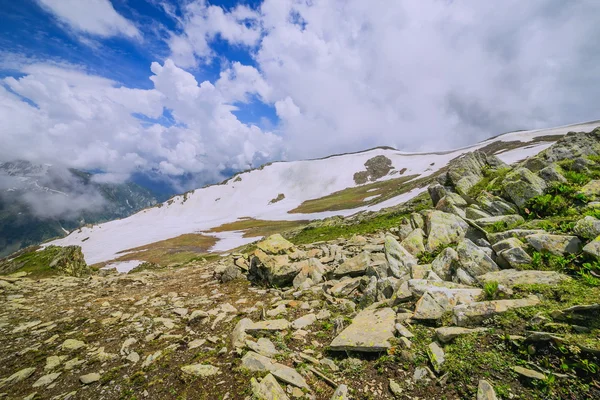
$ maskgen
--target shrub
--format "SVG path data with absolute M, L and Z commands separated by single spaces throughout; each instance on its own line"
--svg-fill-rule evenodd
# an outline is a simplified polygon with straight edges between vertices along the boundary
M 486 282 L 484 285 L 484 293 L 485 299 L 490 300 L 497 298 L 499 289 L 499 285 L 498 282 L 494 281 L 489 281 L 491 282 Z

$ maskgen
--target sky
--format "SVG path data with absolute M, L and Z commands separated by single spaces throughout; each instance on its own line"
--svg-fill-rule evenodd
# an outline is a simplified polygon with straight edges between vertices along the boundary
M 314 158 L 389 145 L 404 151 L 444 150 L 464 146 L 510 130 L 542 128 L 599 119 L 600 80 L 600 2 L 595 0 L 506 0 L 502 2 L 474 0 L 255 0 L 249 1 L 159 0 L 0 0 L 0 160 L 24 159 L 32 162 L 57 164 L 95 172 L 96 181 L 119 182 L 140 175 L 161 179 L 178 191 L 188 190 L 270 161 Z

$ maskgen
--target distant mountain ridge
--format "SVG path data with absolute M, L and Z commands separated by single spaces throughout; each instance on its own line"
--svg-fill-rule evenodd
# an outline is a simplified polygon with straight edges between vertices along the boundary
M 150 191 L 132 182 L 117 184 L 94 182 L 92 173 L 46 164 L 37 164 L 22 160 L 0 162 L 0 258 L 24 247 L 40 243 L 49 239 L 64 236 L 70 231 L 85 225 L 126 217 L 142 209 L 157 204 L 157 199 Z

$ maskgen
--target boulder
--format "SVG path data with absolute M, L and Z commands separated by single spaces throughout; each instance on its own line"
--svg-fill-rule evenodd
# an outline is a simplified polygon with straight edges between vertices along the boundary
M 527 201 L 534 197 L 542 195 L 547 187 L 546 182 L 528 169 L 526 168 L 522 167 L 514 170 L 507 174 L 503 181 L 503 190 L 507 195 L 519 208 L 523 209 L 526 205 Z
M 60 249 L 60 250 L 49 263 L 49 267 L 54 270 L 60 275 L 63 275 L 79 277 L 90 275 L 92 270 L 86 263 L 80 246 L 67 246 L 65 247 L 49 246 L 41 251 L 49 251 L 53 249 Z
M 496 282 L 501 285 L 511 288 L 517 285 L 528 284 L 526 285 L 536 284 L 555 285 L 563 281 L 570 279 L 567 275 L 552 271 L 523 270 L 507 269 L 499 271 L 487 273 L 478 277 L 477 280 L 483 285 L 489 282 Z
M 231 281 L 245 278 L 245 277 L 241 270 L 235 265 L 229 265 L 223 272 L 220 278 L 221 282 L 225 283 Z
M 591 181 L 586 184 L 586 185 L 582 187 L 578 193 L 584 195 L 587 199 L 591 201 L 595 201 L 600 200 L 600 180 L 591 180 Z
M 543 180 L 549 184 L 555 184 L 566 183 L 567 181 L 566 179 L 561 173 L 558 166 L 556 164 L 552 164 L 539 171 L 539 175 Z
M 600 260 L 600 236 L 597 237 L 597 238 L 587 244 L 583 247 L 583 252 L 590 256 L 594 257 L 596 260 Z
M 480 380 L 478 386 L 477 396 L 477 400 L 497 400 L 497 397 L 493 387 L 490 383 L 485 380 Z
M 465 239 L 458 245 L 456 250 L 458 254 L 460 268 L 461 268 L 471 276 L 475 278 L 488 272 L 495 271 L 499 269 L 497 265 L 486 252 L 477 246 L 471 241 L 469 239 Z
M 468 304 L 477 301 L 482 295 L 483 291 L 478 288 L 464 288 L 450 289 L 433 287 L 425 293 L 415 305 L 415 311 L 412 318 L 416 320 L 438 320 L 442 318 L 446 312 L 452 311 L 455 306 L 459 304 Z
M 502 197 L 495 196 L 487 192 L 482 192 L 476 199 L 477 204 L 481 207 L 482 210 L 494 216 L 504 215 L 509 214 L 514 214 L 518 213 L 518 208 L 514 205 L 501 198 Z
M 474 206 L 470 206 L 465 209 L 465 217 L 468 219 L 475 220 L 479 220 L 479 219 L 491 217 L 492 216 L 488 213 Z
M 403 248 L 407 250 L 410 254 L 416 257 L 421 253 L 425 251 L 424 240 L 424 232 L 421 228 L 417 228 L 411 232 L 400 244 Z
M 494 252 L 499 253 L 505 250 L 513 248 L 521 248 L 525 247 L 525 245 L 522 241 L 515 237 L 512 237 L 499 241 L 492 245 L 492 250 L 493 248 Z
M 464 154 L 453 160 L 448 165 L 448 171 L 445 178 L 450 181 L 459 194 L 467 195 L 470 189 L 480 181 L 483 177 L 482 168 L 492 166 L 495 168 L 501 168 L 507 166 L 495 156 L 489 156 L 480 151 L 476 151 Z
M 467 205 L 466 201 L 459 195 L 455 193 L 449 193 L 439 201 L 436 206 L 436 210 L 454 214 L 461 217 L 461 218 L 465 218 L 466 214 L 464 209 Z
M 440 248 L 445 247 L 453 243 L 457 243 L 465 237 L 468 229 L 468 224 L 461 218 L 455 215 L 435 210 L 437 211 L 430 211 L 425 215 L 426 219 L 426 232 L 428 236 L 428 240 L 426 246 L 427 251 L 432 252 Z
M 434 207 L 435 207 L 442 197 L 443 198 L 449 192 L 446 187 L 445 187 L 438 183 L 434 183 L 428 187 L 428 191 Z
M 261 249 L 257 249 L 254 253 L 249 270 L 249 278 L 255 281 L 278 287 L 283 287 L 291 284 L 296 275 L 300 272 L 301 266 L 297 263 L 290 263 L 288 255 L 269 255 Z
M 365 275 L 368 266 L 371 260 L 369 254 L 364 252 L 356 256 L 349 259 L 336 268 L 333 272 L 333 277 L 336 279 L 346 276 L 354 277 L 358 276 Z
M 520 224 L 524 223 L 524 219 L 521 215 L 513 214 L 511 215 L 506 215 L 496 216 L 485 218 L 481 218 L 477 220 L 477 225 L 485 228 L 489 226 L 500 224 L 505 228 L 513 227 Z
M 447 246 L 432 262 L 431 267 L 434 272 L 442 279 L 447 281 L 451 280 L 453 272 L 455 271 L 458 266 L 458 253 L 453 249 Z
M 289 400 L 289 398 L 285 392 L 276 380 L 274 376 L 270 372 L 259 383 L 255 378 L 251 378 L 252 400 Z
M 521 247 L 514 247 L 502 251 L 497 254 L 497 262 L 501 267 L 506 268 L 512 268 L 516 269 L 523 268 L 527 268 L 533 261 L 527 252 Z
M 578 236 L 582 238 L 590 240 L 600 236 L 600 220 L 591 216 L 587 216 L 582 219 L 578 220 L 573 229 L 573 232 Z
M 580 239 L 575 236 L 563 235 L 541 234 L 526 235 L 526 240 L 532 247 L 538 251 L 547 251 L 556 255 L 562 255 L 566 253 L 575 254 L 581 251 L 582 245 Z
M 273 360 L 269 358 L 256 353 L 252 351 L 248 351 L 242 358 L 242 368 L 254 372 L 268 372 L 278 379 L 294 386 L 301 388 L 309 388 L 304 378 L 294 369 L 285 365 L 277 363 Z
M 405 278 L 410 276 L 411 266 L 419 263 L 404 247 L 402 247 L 394 237 L 386 234 L 384 247 L 386 259 L 388 263 L 388 267 L 390 274 L 399 279 Z
M 390 308 L 375 309 L 377 310 L 367 309 L 362 311 L 355 317 L 350 325 L 345 329 L 333 340 L 329 346 L 330 350 L 337 351 L 379 352 L 384 351 L 391 347 L 389 340 L 394 337 L 396 313 Z
M 468 326 L 477 324 L 484 320 L 512 309 L 533 306 L 539 304 L 540 300 L 537 296 L 531 296 L 526 298 L 509 300 L 500 300 L 477 302 L 467 304 L 457 305 L 453 310 L 453 323 L 458 326 Z
M 429 344 L 427 351 L 430 361 L 436 373 L 440 373 L 442 371 L 443 365 L 445 362 L 445 353 L 441 346 L 437 342 L 433 342 Z
M 211 365 L 205 364 L 194 364 L 190 365 L 186 365 L 181 367 L 181 371 L 189 375 L 200 377 L 208 377 L 219 374 L 220 372 L 219 368 Z
M 328 290 L 331 295 L 338 297 L 347 297 L 354 292 L 358 290 L 361 285 L 367 285 L 370 279 L 366 277 L 358 277 L 354 278 L 344 279 L 338 282 L 335 282 Z
M 514 238 L 522 240 L 526 238 L 527 236 L 535 234 L 547 234 L 547 232 L 543 230 L 527 229 L 514 229 L 506 231 L 497 233 L 488 234 L 488 238 L 492 244 L 496 243 L 509 238 Z
M 294 278 L 292 283 L 293 283 L 294 288 L 299 288 L 308 278 L 315 284 L 320 283 L 323 279 L 326 270 L 322 263 L 318 259 L 314 258 L 311 258 L 307 260 L 300 261 L 298 266 L 299 272 Z
M 265 254 L 274 255 L 285 254 L 294 250 L 294 245 L 279 234 L 274 234 L 265 239 L 261 241 L 257 244 L 258 249 L 262 250 Z

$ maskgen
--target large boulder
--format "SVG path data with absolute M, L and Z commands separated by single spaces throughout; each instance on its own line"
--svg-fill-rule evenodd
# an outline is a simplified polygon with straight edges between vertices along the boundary
M 427 212 L 425 216 L 426 218 L 426 232 L 428 236 L 428 240 L 425 247 L 427 251 L 432 252 L 441 248 L 460 241 L 464 238 L 468 230 L 469 226 L 463 219 L 455 215 L 436 210 Z
M 417 228 L 410 233 L 400 244 L 404 248 L 412 255 L 416 257 L 421 253 L 425 251 L 424 240 L 424 232 L 421 228 Z
M 249 273 L 249 279 L 272 286 L 279 287 L 287 286 L 292 283 L 294 278 L 301 270 L 299 263 L 291 263 L 287 255 L 268 255 L 262 249 L 257 249 L 252 258 Z
M 545 181 L 526 168 L 520 167 L 508 173 L 503 181 L 503 190 L 507 195 L 519 208 L 523 209 L 528 201 L 532 198 L 538 196 L 543 195 L 547 185 Z
M 458 245 L 456 250 L 459 258 L 458 263 L 460 268 L 474 278 L 475 278 L 486 273 L 499 270 L 498 266 L 487 253 L 476 245 L 469 239 L 466 239 Z M 465 283 L 470 283 L 468 282 L 462 282 Z
M 526 160 L 524 164 L 528 168 L 533 171 L 538 171 L 557 161 L 568 160 L 574 160 L 584 156 L 600 154 L 600 129 L 594 131 L 589 133 L 578 133 L 570 132 L 549 148 Z
M 578 220 L 573 229 L 573 232 L 580 237 L 589 240 L 594 239 L 600 235 L 600 220 L 594 217 L 590 216 L 586 216 L 585 218 Z
M 494 216 L 505 215 L 510 214 L 514 214 L 518 213 L 518 208 L 514 205 L 501 198 L 502 197 L 495 196 L 487 192 L 482 192 L 476 199 L 477 204 L 481 207 L 482 210 Z
M 417 259 L 404 248 L 398 242 L 392 235 L 386 235 L 384 247 L 386 259 L 388 263 L 388 267 L 390 274 L 399 279 L 405 279 L 410 277 L 411 269 L 412 266 L 418 263 Z
M 333 277 L 336 279 L 340 278 L 344 276 L 349 276 L 354 277 L 364 275 L 370 263 L 370 257 L 368 253 L 364 252 L 358 255 L 347 260 L 339 266 L 333 271 Z
M 293 279 L 293 284 L 294 288 L 298 288 L 302 286 L 309 278 L 312 283 L 316 284 L 321 282 L 326 271 L 325 267 L 323 265 L 320 261 L 315 258 L 312 258 L 298 262 L 299 272 Z
M 258 243 L 257 247 L 265 253 L 270 255 L 285 254 L 290 252 L 294 250 L 294 245 L 279 234 L 274 234 L 263 240 Z
M 476 151 L 464 154 L 450 162 L 448 166 L 448 171 L 445 178 L 449 180 L 459 194 L 467 195 L 470 189 L 480 181 L 483 177 L 482 169 L 490 167 L 495 168 L 502 168 L 507 166 L 495 156 L 489 156 L 480 151 Z
M 458 253 L 451 247 L 446 248 L 432 261 L 431 266 L 432 270 L 442 279 L 446 281 L 450 281 L 452 277 L 453 272 L 457 269 L 458 265 Z
M 329 346 L 330 350 L 337 351 L 384 352 L 392 346 L 388 341 L 394 337 L 396 313 L 390 308 L 375 309 L 366 309 L 362 311 L 355 317 L 350 325 L 345 329 L 333 340 Z
M 59 247 L 60 251 L 58 253 L 49 264 L 49 267 L 55 270 L 59 275 L 63 275 L 79 277 L 85 276 L 91 274 L 91 268 L 86 263 L 80 246 L 67 246 L 65 247 Z M 43 251 L 49 250 L 50 248 L 56 246 L 50 246 Z
M 527 236 L 525 239 L 532 247 L 538 251 L 546 251 L 559 256 L 566 253 L 575 254 L 581 251 L 582 244 L 580 239 L 575 236 L 565 235 L 539 234 L 533 234 Z

